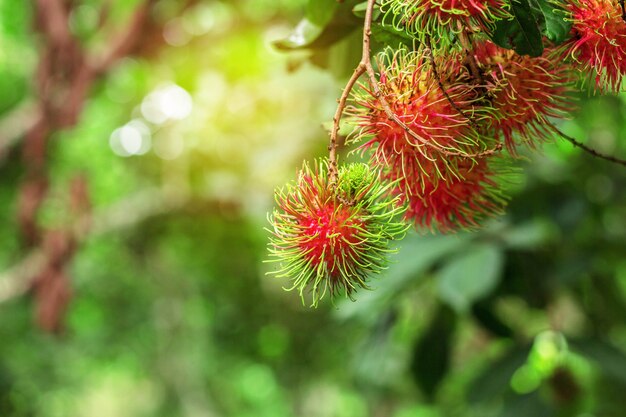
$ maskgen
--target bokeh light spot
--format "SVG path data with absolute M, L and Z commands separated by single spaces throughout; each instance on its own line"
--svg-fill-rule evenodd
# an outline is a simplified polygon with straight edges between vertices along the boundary
M 159 88 L 147 95 L 144 99 L 141 105 L 141 112 L 144 118 L 153 124 L 160 125 L 169 120 L 181 120 L 186 118 L 191 114 L 193 107 L 193 102 L 189 93 L 178 85 L 170 84 Z
M 120 156 L 127 157 L 135 155 L 142 155 L 148 152 L 151 147 L 151 136 L 149 128 L 141 120 L 134 120 L 113 131 L 110 137 L 110 146 L 114 153 Z

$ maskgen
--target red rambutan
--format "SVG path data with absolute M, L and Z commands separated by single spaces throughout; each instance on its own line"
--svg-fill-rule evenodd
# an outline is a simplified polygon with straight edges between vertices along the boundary
M 550 118 L 562 118 L 573 109 L 572 95 L 574 90 L 570 67 L 565 63 L 560 61 L 548 48 L 542 57 L 520 56 L 513 51 L 501 48 L 489 41 L 481 41 L 476 44 L 473 51 L 473 58 L 477 63 L 482 73 L 484 83 L 490 94 L 495 117 L 489 121 L 490 127 L 498 137 L 503 137 L 508 150 L 515 156 L 517 144 L 515 134 L 527 145 L 534 146 L 536 140 L 543 141 L 550 137 Z
M 475 162 L 464 158 L 457 162 L 458 176 L 450 177 L 435 183 L 427 181 L 417 189 L 416 182 L 403 180 L 399 185 L 403 190 L 402 194 L 403 201 L 408 207 L 405 217 L 413 220 L 416 226 L 432 230 L 436 229 L 444 233 L 460 229 L 470 229 L 478 227 L 483 219 L 502 214 L 506 202 L 500 186 L 495 180 L 496 174 L 488 159 L 481 159 Z
M 374 149 L 373 163 L 380 167 L 388 166 L 387 155 L 394 153 L 401 154 L 407 152 L 420 157 L 418 162 L 442 159 L 450 155 L 471 155 L 485 150 L 487 146 L 474 127 L 474 122 L 485 117 L 485 112 L 475 105 L 478 95 L 469 79 L 468 72 L 459 59 L 451 58 L 437 62 L 438 70 L 436 76 L 431 61 L 420 52 L 408 52 L 402 49 L 389 58 L 386 54 L 378 60 L 380 97 L 366 86 L 352 94 L 354 105 L 349 109 L 358 128 L 350 141 L 359 144 L 361 150 Z M 453 164 L 439 164 L 444 171 L 424 172 L 426 176 L 448 177 L 448 170 L 454 170 Z M 391 110 L 404 126 L 389 119 L 383 105 L 383 100 L 388 104 Z
M 336 189 L 329 184 L 327 163 L 318 163 L 312 171 L 306 163 L 297 178 L 296 183 L 276 192 L 277 207 L 270 218 L 273 228 L 270 240 L 270 255 L 272 260 L 280 263 L 280 270 L 273 272 L 276 276 L 292 278 L 293 284 L 290 289 L 297 289 L 304 301 L 304 292 L 309 289 L 312 294 L 312 305 L 316 306 L 319 301 L 328 292 L 332 296 L 343 293 L 350 298 L 357 288 L 368 288 L 366 282 L 368 274 L 379 272 L 385 267 L 389 241 L 405 236 L 406 224 L 394 218 L 402 211 L 395 200 L 387 198 L 389 186 L 383 186 L 366 164 L 351 164 L 340 170 Z
M 448 38 L 450 33 L 457 33 L 461 30 L 468 29 L 472 31 L 478 30 L 489 31 L 495 21 L 510 18 L 508 2 L 503 0 L 383 0 L 381 7 L 386 13 L 385 17 L 393 19 L 394 26 L 401 28 L 406 28 L 420 37 L 425 35 L 433 37 L 437 40 L 442 40 Z
M 595 79 L 597 87 L 601 90 L 609 89 L 614 92 L 618 92 L 621 87 L 623 78 L 626 73 L 626 22 L 623 17 L 624 12 L 619 0 L 575 0 L 568 3 L 567 8 L 571 14 L 573 38 L 566 45 L 567 54 L 572 57 L 574 61 L 581 65 L 583 71 L 593 70 L 596 74 Z

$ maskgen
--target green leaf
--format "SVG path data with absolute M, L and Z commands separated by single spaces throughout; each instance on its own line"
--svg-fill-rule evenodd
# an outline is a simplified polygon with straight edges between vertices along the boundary
M 453 235 L 424 236 L 414 233 L 409 233 L 401 243 L 398 253 L 390 257 L 391 262 L 387 271 L 382 274 L 379 281 L 373 281 L 371 284 L 376 291 L 364 292 L 360 295 L 358 304 L 347 300 L 341 303 L 340 307 L 335 314 L 341 319 L 348 319 L 356 317 L 376 317 L 386 309 L 390 300 L 397 294 L 401 293 L 408 287 L 420 282 L 427 276 L 427 272 L 441 259 L 468 246 L 468 234 Z
M 367 1 L 363 1 L 353 7 L 353 12 L 357 17 L 364 18 L 366 13 L 368 3 Z
M 336 0 L 310 0 L 307 5 L 306 10 L 306 18 L 313 23 L 319 26 L 323 26 L 327 24 L 331 21 L 336 10 L 340 3 Z
M 503 266 L 503 255 L 501 249 L 492 244 L 480 244 L 469 247 L 468 251 L 454 258 L 443 267 L 439 274 L 437 283 L 438 287 L 439 297 L 445 302 L 459 312 L 466 312 L 473 302 L 485 297 L 497 286 Z
M 481 324 L 483 328 L 484 328 L 494 335 L 503 338 L 512 338 L 514 335 L 514 331 L 495 314 L 493 305 L 493 301 L 490 300 L 477 303 L 472 306 L 472 315 L 477 322 Z
M 571 350 L 575 351 L 593 360 L 603 372 L 606 375 L 626 383 L 626 353 L 611 344 L 599 340 L 591 339 L 570 340 Z
M 315 65 L 326 70 L 336 78 L 339 79 L 347 78 L 352 75 L 362 56 L 361 50 L 362 44 L 361 34 L 357 31 L 353 31 L 343 39 L 323 49 L 319 48 L 314 50 L 309 59 Z M 348 132 L 342 132 L 347 135 L 354 129 L 353 124 Z
M 552 241 L 558 237 L 558 231 L 552 223 L 544 219 L 537 219 L 521 223 L 506 229 L 499 232 L 499 237 L 509 249 L 522 250 L 536 250 L 547 243 Z
M 386 46 L 397 47 L 401 45 L 405 45 L 412 49 L 414 48 L 414 43 L 415 41 L 413 37 L 404 31 L 396 29 L 396 28 L 390 25 L 382 25 L 376 24 L 372 26 L 372 36 L 375 41 Z
M 539 10 L 542 14 L 544 23 L 542 26 L 542 33 L 549 39 L 556 44 L 562 43 L 567 39 L 572 27 L 572 23 L 564 9 L 555 4 L 550 0 L 532 0 L 534 4 L 534 8 Z
M 352 12 L 353 10 L 354 15 L 360 18 L 364 18 L 366 14 L 367 6 L 368 2 L 364 1 L 354 6 Z M 375 7 L 373 11 L 373 21 L 377 21 L 381 14 L 381 11 L 379 7 Z
M 498 416 L 499 417 L 526 417 L 530 416 L 535 417 L 555 417 L 558 415 L 551 404 L 537 392 L 535 392 L 525 395 L 513 396 L 506 399 L 502 405 L 502 409 Z
M 414 378 L 421 390 L 425 393 L 428 398 L 432 400 L 440 383 L 447 373 L 450 365 L 450 354 L 452 349 L 453 337 L 456 328 L 457 318 L 456 314 L 446 306 L 440 306 L 428 329 L 422 334 L 415 347 L 411 366 L 411 370 Z
M 315 41 L 319 39 L 323 32 L 323 28 L 305 18 L 299 22 L 290 35 L 285 39 L 274 42 L 274 44 L 277 48 L 287 50 L 305 48 L 315 43 Z
M 356 29 L 362 25 L 362 21 L 352 14 L 352 8 L 358 1 L 354 0 L 346 1 L 340 3 L 335 0 L 312 0 L 307 8 L 306 17 L 300 21 L 294 30 L 286 39 L 280 40 L 274 43 L 277 48 L 283 50 L 312 49 L 324 49 L 342 40 Z
M 494 361 L 490 361 L 488 367 L 469 384 L 468 401 L 473 404 L 482 403 L 496 400 L 501 396 L 511 391 L 510 386 L 510 381 L 514 373 L 526 362 L 531 346 L 514 346 L 501 357 Z
M 493 41 L 498 45 L 507 49 L 513 49 L 520 55 L 540 56 L 543 52 L 542 34 L 540 29 L 540 25 L 545 24 L 543 14 L 535 12 L 527 0 L 512 0 L 511 7 L 512 19 L 499 21 L 492 36 Z

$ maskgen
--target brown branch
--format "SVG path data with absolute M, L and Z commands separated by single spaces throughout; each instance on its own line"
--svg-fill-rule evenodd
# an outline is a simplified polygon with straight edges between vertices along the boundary
M 330 134 L 329 153 L 329 183 L 332 188 L 336 185 L 338 175 L 337 152 L 337 141 L 340 124 L 340 120 L 345 109 L 349 95 L 357 81 L 367 68 L 365 66 L 362 61 L 355 69 L 351 77 L 345 87 L 339 100 L 337 109 L 333 119 L 333 126 Z
M 151 10 L 151 7 L 157 0 L 145 0 L 135 11 L 128 24 L 125 30 L 113 41 L 112 45 L 94 65 L 94 69 L 97 74 L 105 72 L 119 60 L 132 52 L 142 35 L 145 23 Z
M 2 163 L 11 147 L 17 144 L 23 137 L 27 137 L 32 129 L 44 119 L 49 119 L 58 117 L 59 127 L 70 127 L 76 123 L 87 94 L 96 77 L 103 74 L 110 65 L 121 58 L 124 50 L 132 50 L 141 32 L 138 25 L 137 14 L 144 17 L 148 14 L 141 12 L 146 5 L 137 10 L 135 16 L 126 32 L 126 36 L 121 36 L 113 53 L 113 47 L 105 55 L 109 58 L 101 58 L 98 64 L 91 66 L 84 62 L 78 69 L 71 85 L 61 101 L 63 105 L 59 115 L 54 111 L 49 115 L 49 91 L 56 79 L 50 75 L 51 69 L 49 65 L 40 65 L 38 69 L 37 84 L 39 95 L 39 104 L 28 101 L 13 110 L 0 120 L 0 163 Z M 70 42 L 71 33 L 63 28 L 61 23 L 66 17 L 66 13 L 60 8 L 58 3 L 45 0 L 38 0 L 37 5 L 43 7 L 39 13 L 43 16 L 56 16 L 56 19 L 41 17 L 42 23 L 39 27 L 43 34 L 48 45 L 42 55 L 42 59 L 47 61 L 51 58 L 44 56 L 49 50 L 50 44 L 60 42 L 65 43 Z M 111 0 L 108 0 L 102 7 L 104 15 Z
M 97 77 L 105 75 L 106 71 L 118 60 L 132 52 L 140 38 L 154 0 L 146 0 L 136 11 L 122 34 L 112 42 L 112 46 L 95 66 L 86 59 L 87 54 L 78 40 L 70 31 L 69 18 L 74 2 L 63 0 L 35 0 L 35 28 L 41 34 L 40 57 L 35 78 L 37 101 L 32 112 L 34 118 L 23 132 L 15 132 L 13 137 L 23 134 L 22 154 L 26 165 L 26 171 L 21 187 L 17 206 L 18 220 L 26 245 L 33 249 L 23 262 L 8 272 L 8 279 L 1 281 L 6 293 L 21 293 L 49 278 L 60 277 L 65 264 L 69 262 L 74 250 L 70 251 L 63 261 L 63 265 L 56 265 L 50 270 L 50 263 L 58 262 L 54 254 L 46 253 L 46 237 L 54 235 L 55 231 L 45 229 L 38 224 L 37 215 L 46 197 L 48 186 L 47 160 L 48 156 L 48 143 L 53 134 L 61 129 L 76 125 L 91 88 Z M 86 233 L 88 216 L 78 216 L 77 222 L 73 225 L 72 230 L 59 232 L 67 234 L 68 241 L 75 242 Z M 86 188 L 73 197 L 86 192 Z M 6 147 L 8 140 L 0 144 Z
M 593 156 L 597 158 L 605 160 L 619 165 L 626 166 L 626 160 L 621 159 L 610 155 L 603 154 L 591 148 L 574 138 L 566 134 L 559 129 L 553 124 L 549 124 L 549 127 L 557 134 L 564 139 L 570 142 L 574 146 L 579 148 Z
M 65 6 L 62 0 L 36 0 L 38 26 L 39 30 L 44 33 L 51 43 L 58 45 L 69 45 L 75 41 L 70 31 L 68 23 L 69 16 Z

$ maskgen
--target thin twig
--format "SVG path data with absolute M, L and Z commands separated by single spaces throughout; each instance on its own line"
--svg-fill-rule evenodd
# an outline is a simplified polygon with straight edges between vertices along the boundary
M 340 120 L 345 109 L 349 94 L 360 77 L 365 71 L 365 67 L 361 61 L 355 69 L 350 79 L 346 85 L 339 100 L 337 109 L 333 121 L 333 127 L 330 136 L 330 143 L 328 148 L 329 152 L 329 184 L 334 187 L 337 181 L 338 174 L 337 153 L 337 141 L 340 124 Z
M 619 165 L 626 166 L 626 160 L 625 160 L 601 153 L 593 149 L 582 143 L 576 139 L 566 134 L 559 129 L 550 123 L 549 127 L 556 133 L 564 139 L 568 141 L 573 145 L 583 150 L 593 156 Z
M 475 121 L 465 114 L 463 110 L 453 101 L 442 82 L 439 73 L 434 56 L 431 41 L 429 35 L 426 38 L 426 43 L 428 48 L 425 52 L 429 59 L 430 64 L 440 90 L 451 106 L 462 116 L 476 129 L 479 129 Z
M 340 121 L 346 106 L 348 97 L 361 75 L 371 68 L 370 49 L 371 26 L 374 6 L 376 0 L 368 0 L 364 22 L 362 55 L 361 60 L 355 69 L 350 79 L 344 89 L 340 98 L 336 112 L 333 121 L 333 126 L 330 137 L 329 152 L 329 182 L 332 187 L 336 184 L 338 174 L 337 157 L 336 151 L 337 149 L 337 138 L 340 126 Z
M 480 83 L 480 85 L 484 85 L 484 81 L 480 70 L 477 63 L 472 54 L 472 44 L 469 33 L 460 21 L 458 22 L 459 32 L 458 37 L 462 47 L 465 58 L 474 79 Z

